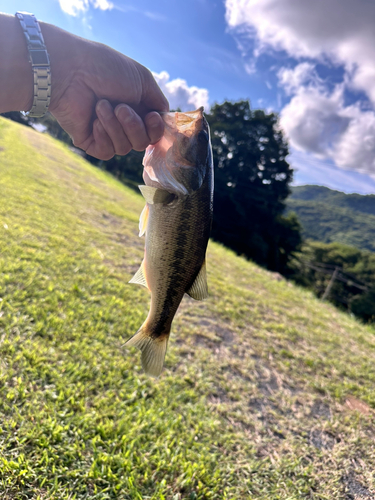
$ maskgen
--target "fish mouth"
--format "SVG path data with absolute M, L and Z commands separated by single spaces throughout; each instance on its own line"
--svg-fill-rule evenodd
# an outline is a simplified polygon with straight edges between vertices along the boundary
M 196 110 L 192 111 L 182 112 L 177 111 L 175 112 L 161 113 L 162 118 L 165 123 L 166 127 L 176 132 L 181 133 L 189 137 L 197 133 L 201 130 L 208 132 L 208 126 L 203 113 L 205 107 L 202 106 Z
M 185 196 L 199 189 L 205 176 L 207 160 L 211 152 L 210 144 L 209 127 L 203 113 L 204 108 L 201 107 L 194 111 L 161 113 L 165 125 L 164 134 L 159 142 L 147 148 L 143 162 L 144 168 L 143 177 L 146 185 L 164 189 L 178 196 Z

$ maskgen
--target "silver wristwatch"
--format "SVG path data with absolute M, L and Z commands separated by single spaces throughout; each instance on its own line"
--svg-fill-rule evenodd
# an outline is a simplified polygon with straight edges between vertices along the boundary
M 49 56 L 44 43 L 44 39 L 38 21 L 34 15 L 26 12 L 17 12 L 16 16 L 19 20 L 26 38 L 29 55 L 29 59 L 32 66 L 34 82 L 34 95 L 32 109 L 28 112 L 21 112 L 25 115 L 32 117 L 42 117 L 47 111 L 50 103 L 51 95 L 51 73 Z

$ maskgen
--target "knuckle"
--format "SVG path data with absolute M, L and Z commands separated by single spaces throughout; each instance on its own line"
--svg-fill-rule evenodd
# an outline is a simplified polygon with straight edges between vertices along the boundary
M 149 131 L 150 143 L 152 143 L 152 144 L 157 142 L 162 138 L 163 134 L 163 130 L 154 130 L 150 132 Z
M 150 141 L 148 139 L 147 141 L 141 142 L 139 142 L 135 144 L 133 144 L 133 149 L 140 152 L 145 150 L 148 146 L 150 143 Z
M 94 156 L 100 160 L 105 161 L 107 161 L 111 159 L 114 155 L 115 154 L 113 149 L 105 148 L 106 149 L 102 148 L 101 149 L 94 151 L 96 152 L 92 155 Z
M 114 152 L 110 153 L 104 154 L 98 159 L 104 160 L 102 161 L 107 161 L 111 159 L 112 157 L 113 159 L 114 153 Z
M 132 148 L 129 146 L 119 146 L 116 150 L 115 154 L 122 156 L 124 156 L 128 154 L 131 150 Z
M 138 125 L 138 118 L 134 111 L 130 109 L 125 108 L 120 116 L 120 118 L 124 126 L 127 127 L 136 128 Z

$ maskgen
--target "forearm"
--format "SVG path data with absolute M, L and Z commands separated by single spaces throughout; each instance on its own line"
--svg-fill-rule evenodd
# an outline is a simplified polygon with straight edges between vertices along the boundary
M 14 16 L 0 14 L 0 113 L 11 111 L 27 111 L 32 107 L 33 99 L 33 74 L 28 52 L 26 40 L 18 19 Z M 84 40 L 54 26 L 46 23 L 39 22 L 41 29 L 50 58 L 52 81 L 52 93 L 51 100 L 56 101 L 62 89 L 66 87 L 65 79 L 69 79 L 74 71 L 78 54 L 76 49 L 77 41 L 80 41 L 80 57 L 82 58 L 83 47 L 86 45 Z
M 29 110 L 31 108 L 33 99 L 33 77 L 25 38 L 18 20 L 15 16 L 9 16 L 4 14 L 0 14 L 0 113 L 11 111 Z

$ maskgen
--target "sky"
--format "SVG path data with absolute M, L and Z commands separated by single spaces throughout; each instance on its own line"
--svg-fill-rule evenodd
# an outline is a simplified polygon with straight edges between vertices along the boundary
M 375 192 L 375 0 L 157 0 L 0 0 L 0 11 L 12 14 L 17 10 L 32 12 L 40 20 L 54 24 L 80 36 L 106 44 L 136 60 L 150 69 L 169 101 L 170 107 L 191 110 L 203 105 L 208 110 L 213 103 L 228 100 L 248 99 L 253 107 L 279 113 L 281 127 L 288 139 L 291 153 L 287 159 L 295 170 L 294 184 L 318 184 L 342 191 L 367 194 Z

